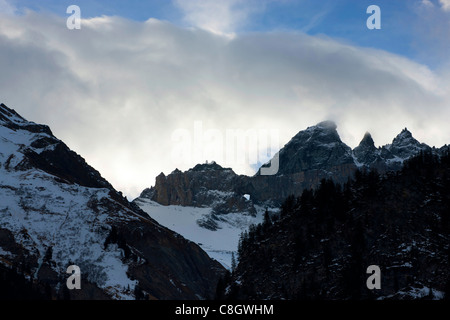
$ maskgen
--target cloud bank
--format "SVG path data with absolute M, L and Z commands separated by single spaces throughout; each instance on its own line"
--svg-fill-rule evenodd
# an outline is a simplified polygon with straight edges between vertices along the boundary
M 371 132 L 377 145 L 387 144 L 406 126 L 416 138 L 431 145 L 439 146 L 450 142 L 450 91 L 449 70 L 444 67 L 436 71 L 402 57 L 378 50 L 358 47 L 324 37 L 316 37 L 294 32 L 280 32 L 241 34 L 231 38 L 220 33 L 194 28 L 180 28 L 168 22 L 151 19 L 143 23 L 107 16 L 83 20 L 81 30 L 67 30 L 65 18 L 30 11 L 21 16 L 3 15 L 0 20 L 0 100 L 31 120 L 50 125 L 55 135 L 81 155 L 118 189 L 133 198 L 144 188 L 154 184 L 154 178 L 161 172 L 169 173 L 177 167 L 184 170 L 194 166 L 197 159 L 173 159 L 173 133 L 180 129 L 193 134 L 195 123 L 201 122 L 204 130 L 213 129 L 225 134 L 226 130 L 274 130 L 279 132 L 280 148 L 298 131 L 325 119 L 336 120 L 341 138 L 352 147 L 357 145 L 367 130 Z M 226 163 L 239 173 L 251 174 L 253 169 L 248 163 Z

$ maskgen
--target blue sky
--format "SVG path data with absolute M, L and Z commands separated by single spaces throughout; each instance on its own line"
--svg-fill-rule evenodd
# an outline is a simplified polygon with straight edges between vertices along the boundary
M 444 0 L 278 0 L 226 0 L 224 1 L 208 1 L 225 4 L 218 9 L 228 8 L 230 15 L 236 19 L 231 18 L 233 26 L 228 26 L 233 33 L 283 31 L 300 31 L 312 35 L 323 35 L 345 41 L 358 46 L 377 48 L 402 55 L 433 68 L 439 67 L 441 62 L 450 53 L 450 42 L 446 30 L 450 25 L 450 0 Z M 202 1 L 192 0 L 107 0 L 10 0 L 9 2 L 21 11 L 27 8 L 38 11 L 48 11 L 60 15 L 66 15 L 65 10 L 70 4 L 77 4 L 81 9 L 83 18 L 115 15 L 138 21 L 144 21 L 150 18 L 165 20 L 180 26 L 190 26 L 196 22 L 185 18 L 200 8 Z M 366 8 L 374 3 L 381 8 L 382 30 L 367 30 L 365 22 L 369 16 L 366 12 Z M 190 8 L 183 3 L 195 3 Z M 213 12 L 211 19 L 215 18 Z

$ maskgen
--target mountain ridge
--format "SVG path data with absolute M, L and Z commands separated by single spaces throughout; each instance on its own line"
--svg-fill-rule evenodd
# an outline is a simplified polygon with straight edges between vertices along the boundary
M 3 278 L 5 268 L 50 299 L 188 299 L 192 300 L 212 298 L 218 278 L 225 271 L 218 262 L 211 259 L 198 245 L 156 222 L 135 204 L 130 202 L 80 156 L 70 149 L 60 140 L 54 137 L 49 127 L 26 120 L 15 111 L 1 103 L 0 108 L 0 184 L 0 271 Z M 81 268 L 81 290 L 68 290 L 66 286 L 67 267 L 73 264 Z
M 441 151 L 419 144 L 405 128 L 396 136 L 391 144 L 376 148 L 370 133 L 366 133 L 358 146 L 352 149 L 340 140 L 336 124 L 331 121 L 323 121 L 298 132 L 273 158 L 279 160 L 279 171 L 273 175 L 260 175 L 260 170 L 253 176 L 238 175 L 230 168 L 225 168 L 214 162 L 198 164 L 184 172 L 176 169 L 166 176 L 163 172 L 156 178 L 155 185 L 142 191 L 141 195 L 133 201 L 151 216 L 170 228 L 178 230 L 188 238 L 195 239 L 213 257 L 218 257 L 222 264 L 228 268 L 232 265 L 232 253 L 237 254 L 237 245 L 233 252 L 232 247 L 221 245 L 211 239 L 218 237 L 223 238 L 226 233 L 233 239 L 227 240 L 237 244 L 237 234 L 246 230 L 254 223 L 262 222 L 266 210 L 271 215 L 275 214 L 285 200 L 291 195 L 299 196 L 304 189 L 319 187 L 321 179 L 331 179 L 337 183 L 345 183 L 359 169 L 377 169 L 380 173 L 400 170 L 404 161 L 421 150 Z M 408 142 L 413 144 L 412 152 L 408 154 Z M 403 153 L 396 154 L 400 149 Z M 193 227 L 187 228 L 188 223 Z
M 223 168 L 218 164 L 198 164 L 192 168 L 183 172 L 177 169 L 167 176 L 162 173 L 155 179 L 155 185 L 144 190 L 138 198 L 142 197 L 153 200 L 163 205 L 176 205 L 205 207 L 211 205 L 214 201 L 223 203 L 224 199 L 219 194 L 216 198 L 205 201 L 201 201 L 197 195 L 213 190 L 229 193 L 234 198 L 225 209 L 232 213 L 242 210 L 242 206 L 236 205 L 241 199 L 243 195 L 248 194 L 253 202 L 260 205 L 278 205 L 290 194 L 298 195 L 303 189 L 316 186 L 322 178 L 331 178 L 339 182 L 345 182 L 357 168 L 375 169 L 380 172 L 395 171 L 400 169 L 404 161 L 417 154 L 421 151 L 432 150 L 439 153 L 440 151 L 416 140 L 405 127 L 390 143 L 377 148 L 370 133 L 366 132 L 358 146 L 352 149 L 340 139 L 335 121 L 326 120 L 300 131 L 281 148 L 272 160 L 263 165 L 253 176 L 238 175 L 230 168 Z M 261 169 L 270 166 L 271 161 L 279 160 L 279 170 L 273 175 L 261 175 Z M 207 167 L 208 184 L 204 177 L 199 178 L 192 172 L 196 172 Z

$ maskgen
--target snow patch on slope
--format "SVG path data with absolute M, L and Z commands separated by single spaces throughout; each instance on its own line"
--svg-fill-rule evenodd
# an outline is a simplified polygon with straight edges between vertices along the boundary
M 52 176 L 40 170 L 18 171 L 10 171 L 0 168 L 0 220 L 3 227 L 14 233 L 17 242 L 22 244 L 25 248 L 39 256 L 39 267 L 34 271 L 35 277 L 50 246 L 52 251 L 52 259 L 55 263 L 54 270 L 63 277 L 67 277 L 66 270 L 70 264 L 77 264 L 81 269 L 81 274 L 117 299 L 135 299 L 131 294 L 136 282 L 129 279 L 126 272 L 129 267 L 120 260 L 123 254 L 120 248 L 110 246 L 105 250 L 102 245 L 109 232 L 104 223 L 108 223 L 112 218 L 106 210 L 97 212 L 90 207 L 89 202 L 99 201 L 108 196 L 109 189 L 88 188 L 77 185 L 70 185 L 56 182 Z M 133 219 L 130 215 L 124 213 L 118 218 L 123 220 Z M 0 251 L 0 255 L 4 255 L 4 251 Z M 125 290 L 130 287 L 130 291 Z
M 140 198 L 134 201 L 152 218 L 162 225 L 180 234 L 187 239 L 196 243 L 212 258 L 218 261 L 227 269 L 231 269 L 232 253 L 237 257 L 237 250 L 240 234 L 252 224 L 257 224 L 262 222 L 265 209 L 261 207 L 257 207 L 257 212 L 256 216 L 252 216 L 247 213 L 232 213 L 215 215 L 215 221 L 218 226 L 216 230 L 211 230 L 200 226 L 197 221 L 204 219 L 209 219 L 213 213 L 211 208 L 187 207 L 173 205 L 169 206 L 163 206 L 154 201 L 144 198 Z

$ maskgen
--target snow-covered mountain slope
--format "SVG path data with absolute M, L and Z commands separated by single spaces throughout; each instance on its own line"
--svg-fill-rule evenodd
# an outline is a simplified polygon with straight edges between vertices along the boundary
M 112 223 L 125 223 L 139 219 L 131 211 L 124 208 L 111 215 L 106 208 L 100 207 L 101 211 L 95 213 L 96 203 L 107 200 L 109 190 L 62 184 L 54 180 L 54 177 L 43 172 L 22 172 L 11 175 L 7 175 L 4 168 L 0 168 L 0 175 L 1 200 L 0 208 L 2 229 L 6 229 L 14 236 L 16 244 L 20 245 L 37 263 L 31 278 L 40 278 L 40 270 L 47 253 L 51 251 L 51 268 L 56 274 L 63 275 L 68 266 L 73 263 L 79 266 L 90 282 L 94 283 L 112 297 L 123 299 L 133 299 L 132 291 L 137 283 L 127 275 L 128 265 L 122 261 L 124 251 L 116 245 L 102 247 L 109 232 L 106 226 Z M 8 252 L 8 256 L 14 259 L 14 253 Z M 59 282 L 55 290 L 60 291 Z
M 242 232 L 248 229 L 252 224 L 256 225 L 262 222 L 265 209 L 256 205 L 256 215 L 250 215 L 245 212 L 235 212 L 227 214 L 215 214 L 212 208 L 205 207 L 203 208 L 198 207 L 173 205 L 165 206 L 158 203 L 147 198 L 142 197 L 135 200 L 135 203 L 152 218 L 162 225 L 182 235 L 186 238 L 198 244 L 202 249 L 206 251 L 211 258 L 215 259 L 228 269 L 231 269 L 232 253 L 237 259 L 237 251 L 239 238 Z M 206 226 L 213 224 L 213 228 Z
M 210 258 L 199 246 L 157 223 L 135 205 L 129 202 L 79 156 L 54 136 L 48 127 L 28 121 L 1 103 L 0 108 L 0 267 L 12 268 L 39 288 L 46 289 L 48 298 L 60 298 L 68 295 L 74 299 L 134 299 L 138 297 L 146 297 L 154 299 L 195 299 L 212 297 L 218 279 L 224 270 L 220 264 Z M 78 265 L 81 270 L 82 290 L 67 291 L 66 281 L 69 276 L 66 272 L 69 265 Z

